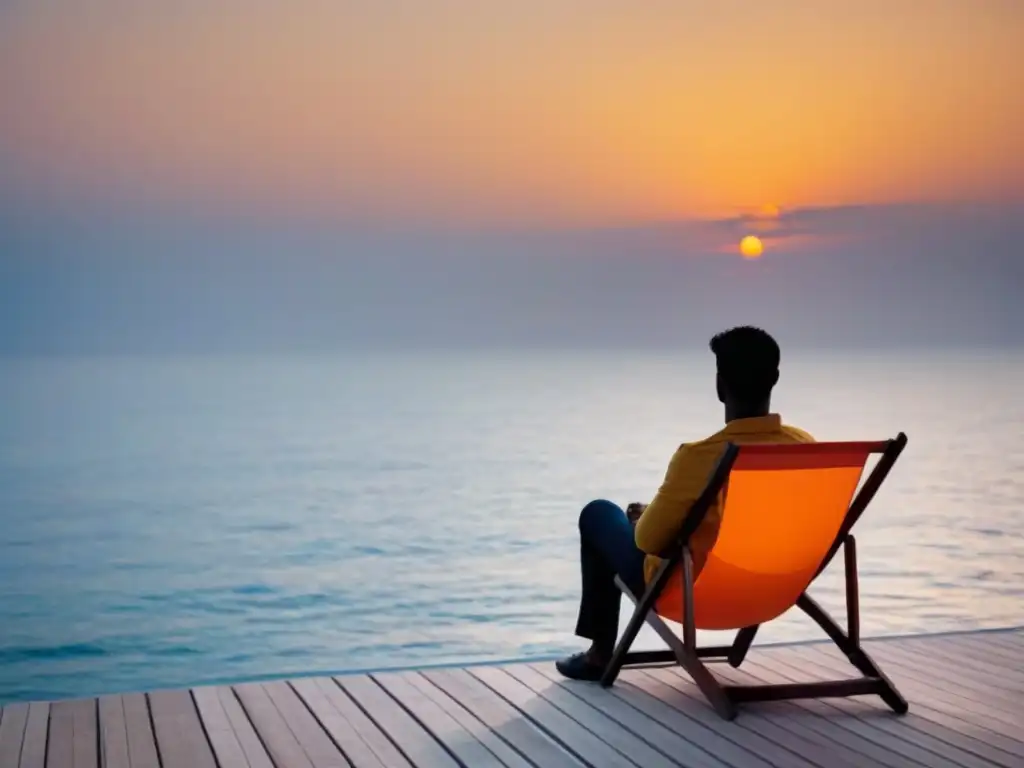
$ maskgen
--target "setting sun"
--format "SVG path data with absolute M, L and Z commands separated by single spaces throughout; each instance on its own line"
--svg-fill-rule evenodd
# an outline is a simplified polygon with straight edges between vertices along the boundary
M 744 258 L 753 259 L 760 257 L 763 252 L 763 242 L 757 237 L 752 235 L 748 235 L 741 240 L 740 245 L 740 251 Z

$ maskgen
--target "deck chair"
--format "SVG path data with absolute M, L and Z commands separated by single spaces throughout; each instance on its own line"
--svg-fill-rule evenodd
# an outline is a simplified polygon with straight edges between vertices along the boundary
M 687 515 L 679 536 L 642 596 L 634 596 L 620 579 L 616 584 L 637 606 L 600 681 L 610 687 L 624 666 L 672 663 L 684 668 L 722 718 L 733 720 L 739 703 L 788 699 L 877 695 L 898 714 L 906 713 L 909 705 L 860 644 L 856 542 L 850 532 L 886 478 L 908 441 L 904 433 L 889 441 L 766 445 L 727 445 L 704 490 Z M 702 660 L 727 661 L 735 668 L 742 664 L 760 625 L 776 618 L 795 605 L 818 624 L 863 676 L 827 682 L 738 686 L 720 684 Z M 843 629 L 806 591 L 842 547 L 845 555 L 847 630 Z M 696 582 L 688 542 L 716 498 L 722 506 L 722 521 L 717 539 Z M 629 651 L 644 622 L 648 622 L 669 647 L 667 651 Z M 697 630 L 738 630 L 732 645 L 697 648 Z M 881 454 L 875 466 L 857 491 L 870 456 Z M 681 639 L 661 618 L 682 624 Z

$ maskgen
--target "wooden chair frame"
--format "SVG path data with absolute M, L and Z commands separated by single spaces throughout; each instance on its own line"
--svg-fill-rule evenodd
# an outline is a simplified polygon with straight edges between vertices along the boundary
M 882 455 L 852 501 L 836 538 L 812 579 L 811 584 L 828 565 L 841 547 L 844 551 L 846 591 L 847 631 L 843 630 L 824 608 L 804 591 L 795 604 L 821 628 L 863 676 L 858 678 L 808 683 L 750 685 L 721 685 L 702 660 L 726 661 L 736 669 L 741 665 L 757 633 L 759 625 L 741 628 L 730 646 L 697 647 L 693 602 L 694 577 L 689 541 L 724 486 L 742 448 L 729 443 L 700 497 L 688 513 L 679 536 L 642 596 L 638 600 L 620 579 L 615 580 L 619 587 L 635 604 L 635 610 L 600 681 L 605 688 L 612 685 L 623 667 L 656 664 L 678 664 L 686 670 L 719 715 L 728 720 L 735 719 L 738 703 L 792 699 L 877 695 L 898 714 L 905 714 L 909 708 L 906 700 L 862 647 L 860 635 L 858 577 L 855 540 L 850 531 L 876 494 L 906 445 L 907 437 L 902 431 L 896 438 L 873 445 L 870 453 Z M 681 568 L 684 612 L 680 639 L 654 611 L 655 603 L 679 564 Z M 630 652 L 630 648 L 645 621 L 651 625 L 670 650 Z

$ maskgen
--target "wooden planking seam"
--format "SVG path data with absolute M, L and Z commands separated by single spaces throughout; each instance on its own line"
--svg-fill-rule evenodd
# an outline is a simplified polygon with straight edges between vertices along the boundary
M 945 708 L 941 702 L 935 701 L 932 687 L 913 680 L 904 680 L 899 685 L 909 694 L 913 711 L 929 722 L 941 729 L 949 729 L 979 741 L 987 747 L 996 747 L 1003 753 L 1011 755 L 1018 754 L 1021 744 L 1006 739 L 1000 734 L 989 731 L 972 720 L 964 718 L 963 711 L 958 708 Z M 818 663 L 822 668 L 834 670 L 841 661 L 825 653 L 811 654 L 810 662 Z M 1016 768 L 1020 763 L 1019 759 L 1014 762 L 1012 768 Z M 922 698 L 914 697 L 918 692 Z M 987 732 L 979 734 L 979 729 Z
M 754 703 L 748 706 L 779 727 L 825 750 L 841 748 L 845 758 L 854 765 L 873 764 L 890 768 L 922 768 L 921 764 L 899 755 L 891 755 L 861 734 L 845 729 L 839 729 L 825 719 L 816 708 L 807 709 L 788 701 Z M 751 680 L 748 674 L 730 668 L 719 673 L 725 685 L 759 684 L 757 679 Z
M 530 768 L 536 765 L 500 734 L 492 730 L 478 717 L 420 674 L 413 673 L 408 676 L 409 682 L 428 698 L 432 700 L 471 733 L 508 768 Z
M 128 737 L 122 697 L 118 695 L 98 697 L 98 717 L 100 741 L 100 761 L 104 768 L 130 768 L 130 760 L 128 748 Z
M 476 768 L 476 766 L 494 766 L 501 768 L 501 763 L 496 755 L 490 750 L 468 729 L 443 709 L 439 704 L 428 697 L 405 679 L 405 674 L 369 675 L 371 679 L 400 707 L 437 741 L 462 768 Z M 461 735 L 467 742 L 460 750 L 456 744 L 449 744 L 444 735 L 445 731 L 450 735 Z
M 211 687 L 192 688 L 192 696 L 205 728 L 219 768 L 274 768 L 267 749 L 254 725 L 249 718 L 231 687 Z
M 380 730 L 386 734 L 411 764 L 418 765 L 420 758 L 433 764 L 459 766 L 460 762 L 430 731 L 423 727 L 419 720 L 404 709 L 388 692 L 368 675 L 336 677 L 335 682 L 342 688 L 370 720 L 374 722 Z
M 987 701 L 973 698 L 970 693 L 984 694 L 984 689 L 979 689 L 967 678 L 958 681 L 930 662 L 923 670 L 912 668 L 912 657 L 900 655 L 890 654 L 880 658 L 881 665 L 890 670 L 892 677 L 914 680 L 919 684 L 929 686 L 936 703 L 941 701 L 965 711 L 989 718 L 986 728 L 1010 737 L 1014 736 L 1006 729 L 1019 729 L 1020 723 L 1011 712 L 992 706 L 992 700 L 1011 708 L 1014 703 L 1009 697 L 993 693 Z
M 23 740 L 19 768 L 44 768 L 47 757 L 47 751 L 51 705 L 47 702 L 31 702 L 29 706 L 29 715 Z
M 595 739 L 592 733 L 549 703 L 533 695 L 532 691 L 498 667 L 479 667 L 469 670 L 470 674 L 508 703 L 521 715 L 546 732 L 585 764 L 605 768 L 627 768 L 638 765 L 625 755 L 599 738 Z M 542 718 L 536 711 L 532 715 L 527 709 L 531 700 L 541 704 L 540 709 L 546 713 Z M 605 749 L 600 748 L 600 744 L 605 744 Z
M 678 728 L 683 723 L 686 727 L 686 737 L 696 742 L 712 755 L 723 755 L 737 768 L 752 765 L 760 767 L 788 768 L 791 762 L 789 753 L 785 753 L 785 759 L 779 759 L 780 747 L 753 733 L 753 745 L 737 738 L 741 732 L 725 728 L 709 710 L 707 703 L 687 696 L 680 688 L 648 675 L 644 669 L 625 670 L 616 685 L 609 689 L 612 693 L 646 714 L 667 726 Z M 660 694 L 685 702 L 686 708 L 664 698 Z
M 535 664 L 530 668 L 596 710 L 610 715 L 607 710 L 616 713 L 613 717 L 620 725 L 646 741 L 671 759 L 677 754 L 676 749 L 687 752 L 691 762 L 687 764 L 696 768 L 719 768 L 729 765 L 711 751 L 683 737 L 676 728 L 672 728 L 643 709 L 620 696 L 623 687 L 609 689 L 568 680 L 546 665 Z M 748 768 L 750 761 L 757 761 L 757 756 L 749 752 Z M 661 741 L 665 747 L 656 747 L 654 741 Z
M 891 676 L 895 677 L 898 688 L 919 693 L 923 699 L 916 700 L 916 706 L 925 711 L 926 716 L 932 717 L 929 713 L 935 713 L 947 719 L 953 719 L 965 726 L 976 728 L 982 728 L 998 738 L 1006 738 L 1000 729 L 993 729 L 992 724 L 978 721 L 979 715 L 973 709 L 962 705 L 965 700 L 949 693 L 945 688 L 937 686 L 934 679 L 928 680 L 926 675 L 910 675 L 899 665 L 889 665 Z M 823 650 L 815 649 L 811 656 L 820 660 L 834 669 L 841 664 L 846 664 L 845 660 Z
M 309 755 L 274 704 L 266 690 L 259 683 L 243 683 L 231 687 L 239 704 L 274 764 L 278 766 L 286 765 L 290 768 L 315 768 Z
M 313 680 L 306 678 L 287 682 L 308 710 L 311 715 L 347 760 L 356 768 L 383 768 L 384 764 L 357 730 L 331 702 Z
M 781 701 L 778 707 L 785 712 L 796 712 L 808 716 L 806 720 L 807 727 L 840 744 L 844 743 L 851 750 L 880 765 L 887 765 L 893 768 L 937 768 L 936 760 L 943 761 L 942 757 L 913 748 L 894 749 L 893 745 L 870 729 L 865 728 L 863 722 L 854 717 L 827 717 L 829 713 L 834 713 L 838 710 L 825 699 Z M 732 684 L 770 684 L 804 682 L 772 667 L 755 668 L 751 673 L 752 662 L 746 661 L 745 669 L 735 670 L 730 668 L 723 673 Z M 957 767 L 946 759 L 945 764 L 951 768 Z
M 313 682 L 334 710 L 349 723 L 371 750 L 375 756 L 389 768 L 414 768 L 390 736 L 377 725 L 335 680 L 328 678 L 316 678 Z
M 709 754 L 716 756 L 726 756 L 731 765 L 744 768 L 781 767 L 764 756 L 763 749 L 734 740 L 735 734 L 725 735 L 717 724 L 705 721 L 707 704 L 690 699 L 677 689 L 643 674 L 643 670 L 627 670 L 620 676 L 618 684 L 607 690 L 626 703 L 675 732 L 685 724 L 687 739 L 695 742 Z M 654 690 L 661 690 L 686 699 L 690 711 L 679 708 L 657 696 Z M 774 745 L 768 743 L 769 751 Z M 760 737 L 755 735 L 755 744 Z M 697 706 L 705 708 L 698 711 Z
M 720 722 L 689 678 L 679 670 L 626 670 L 602 707 L 600 689 L 570 685 L 545 667 L 515 667 L 363 676 L 347 685 L 364 690 L 373 685 L 370 702 L 363 702 L 338 681 L 330 686 L 374 727 L 372 735 L 405 754 L 393 738 L 403 727 L 414 732 L 400 739 L 432 740 L 449 761 L 473 768 L 466 754 L 483 754 L 518 766 L 581 763 L 605 766 L 615 755 L 604 753 L 599 761 L 596 744 L 615 742 L 620 755 L 640 765 L 648 765 L 629 745 L 644 745 L 676 763 L 689 757 L 674 747 L 672 737 L 693 741 L 693 754 L 730 760 L 726 750 L 715 750 L 714 741 L 777 766 L 796 764 L 802 755 L 822 765 L 826 746 L 834 764 L 844 755 L 898 768 L 914 768 L 935 757 L 934 763 L 979 768 L 988 764 L 1013 768 L 1024 763 L 1024 744 L 1016 701 L 1023 675 L 1012 666 L 1024 657 L 1024 632 L 986 640 L 986 636 L 864 643 L 911 699 L 911 715 L 884 721 L 855 699 L 744 705 L 736 723 Z M 254 768 L 221 706 L 208 719 L 196 690 L 106 697 L 8 707 L 0 711 L 0 763 L 5 768 L 45 768 L 51 765 L 123 767 L 127 758 L 131 768 L 173 768 L 177 765 Z M 327 705 L 316 707 L 299 692 L 298 684 L 280 680 L 265 697 L 304 756 L 310 741 L 321 744 L 321 766 L 353 762 L 341 741 L 321 717 Z M 806 644 L 799 647 L 763 647 L 742 672 L 724 671 L 724 679 L 797 680 L 811 669 L 830 676 L 848 664 L 831 646 Z M 262 730 L 235 689 L 223 689 L 237 706 L 236 717 L 250 728 L 249 746 L 267 762 L 259 768 L 292 763 L 272 758 Z M 473 697 L 451 687 L 461 676 L 486 690 L 495 702 L 486 713 Z M 547 743 L 558 750 L 549 763 L 539 759 Z M 393 765 L 377 755 L 367 765 Z M 339 711 L 337 725 L 355 724 Z M 384 711 L 391 732 L 377 723 Z M 507 716 L 497 712 L 498 703 L 510 710 Z M 877 748 L 893 750 L 885 760 Z M 698 768 L 723 765 L 703 761 Z
M 156 743 L 162 768 L 216 768 L 216 760 L 191 692 L 183 690 L 152 691 L 148 696 Z
M 1003 699 L 1016 699 L 1024 694 L 1024 676 L 1020 676 L 1011 666 L 994 674 L 990 665 L 980 665 L 970 658 L 960 658 L 946 654 L 936 650 L 924 649 L 888 648 L 883 653 L 875 654 L 880 658 L 890 658 L 905 668 L 916 669 L 912 664 L 917 663 L 922 656 L 928 672 L 946 681 L 958 686 L 966 684 L 975 689 L 982 690 L 987 694 L 991 692 Z M 957 676 L 948 665 L 956 665 L 964 674 Z M 1016 662 L 1024 661 L 1024 653 Z
M 823 741 L 818 734 L 801 723 L 777 717 L 776 713 L 763 709 L 756 704 L 752 706 L 740 705 L 740 712 L 734 724 L 758 734 L 790 753 L 819 766 L 843 766 L 847 768 L 860 768 L 861 764 L 843 754 L 836 754 L 832 751 L 835 745 Z M 658 677 L 674 687 L 685 684 L 687 695 L 708 706 L 701 693 L 685 670 L 675 667 L 668 667 L 658 671 Z
M 860 724 L 866 733 L 876 732 L 893 740 L 898 745 L 908 745 L 913 753 L 922 750 L 929 754 L 916 761 L 930 767 L 933 761 L 946 758 L 950 750 L 955 750 L 954 764 L 972 768 L 983 768 L 991 763 L 953 744 L 941 741 L 925 731 L 915 730 L 913 726 L 913 702 L 911 702 L 911 714 L 900 718 L 889 716 L 888 709 L 874 708 L 867 710 L 880 715 L 870 719 L 864 718 L 862 709 L 858 709 L 857 703 L 843 699 L 824 699 L 819 703 L 840 713 L 845 717 L 833 719 L 837 726 L 851 728 L 854 722 Z M 754 667 L 755 669 L 777 674 L 792 682 L 804 682 L 806 676 L 799 674 L 805 670 L 777 657 L 768 662 L 757 659 L 745 661 L 744 668 Z
M 544 730 L 521 715 L 518 710 L 464 669 L 428 670 L 421 673 L 426 680 L 468 712 L 470 712 L 492 731 L 535 765 L 544 768 L 576 768 L 587 763 Z
M 642 766 L 667 766 L 678 765 L 670 756 L 650 744 L 610 715 L 593 708 L 539 673 L 527 667 L 516 666 L 503 669 L 506 673 L 604 742 L 630 759 L 642 760 Z
M 972 638 L 965 638 L 957 643 L 955 647 L 960 648 L 967 648 L 974 654 L 967 657 L 967 661 L 973 663 L 984 662 L 987 669 L 995 668 L 1001 670 L 1002 668 L 988 663 L 987 658 L 1007 664 L 1019 664 L 1024 654 L 1024 649 L 1012 650 L 993 643 L 987 643 L 983 641 L 976 641 Z M 1007 672 L 1012 672 L 1018 681 L 1024 679 L 1024 675 L 1015 667 L 1011 667 Z
M 290 685 L 285 681 L 262 682 L 261 686 L 283 720 L 316 768 L 351 768 L 351 762 L 341 750 Z
M 0 712 L 0 766 L 15 766 L 20 763 L 29 714 L 29 703 L 14 703 L 6 706 Z
M 381 734 L 384 738 L 410 766 L 417 768 L 414 761 L 398 741 L 369 710 L 352 692 L 342 685 L 342 677 L 331 677 L 331 683 L 340 693 L 370 725 L 374 729 Z
M 753 740 L 759 755 L 779 768 L 790 768 L 794 766 L 815 766 L 808 756 L 776 740 L 778 729 L 772 730 L 771 723 L 766 735 L 755 713 L 752 719 L 749 712 L 745 712 L 732 723 L 727 723 L 716 714 L 692 681 L 684 681 L 669 674 L 667 669 L 662 676 L 656 673 L 662 670 L 642 669 L 630 682 L 648 691 L 656 690 L 666 695 L 674 694 L 675 699 L 683 699 L 695 717 L 714 732 L 742 747 L 742 739 Z M 667 701 L 651 692 L 657 699 L 682 712 L 687 712 L 677 702 Z

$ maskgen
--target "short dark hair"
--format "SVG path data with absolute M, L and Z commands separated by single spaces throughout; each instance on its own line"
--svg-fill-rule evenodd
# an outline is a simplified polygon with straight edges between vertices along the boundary
M 710 348 L 716 357 L 718 374 L 725 389 L 733 398 L 748 403 L 759 403 L 768 399 L 777 380 L 781 354 L 779 345 L 772 336 L 760 328 L 749 326 L 741 326 L 719 333 L 711 339 Z

